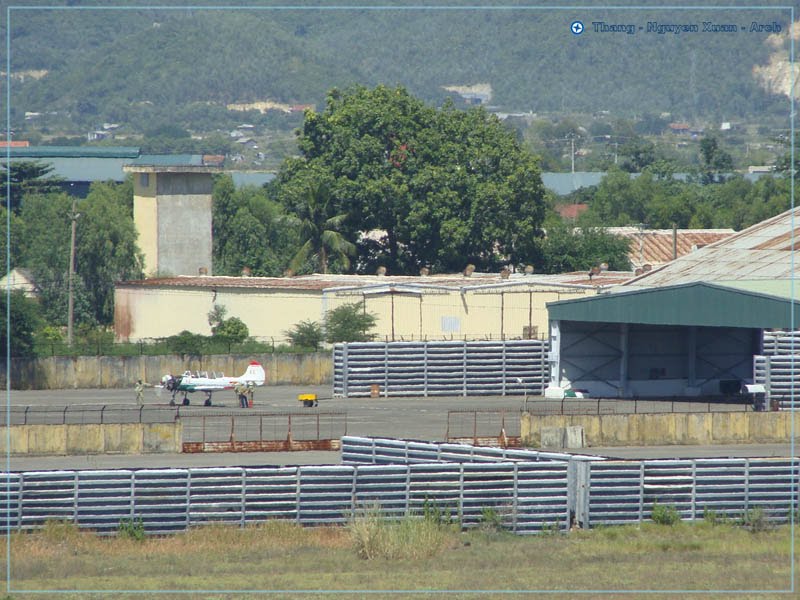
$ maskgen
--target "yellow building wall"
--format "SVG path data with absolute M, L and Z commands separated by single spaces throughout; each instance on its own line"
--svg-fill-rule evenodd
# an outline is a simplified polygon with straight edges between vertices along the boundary
M 510 339 L 522 338 L 526 326 L 531 325 L 540 339 L 548 336 L 547 302 L 596 293 L 591 289 L 564 289 L 557 291 L 549 288 L 527 292 L 505 292 L 443 291 L 422 294 L 365 295 L 354 292 L 343 293 L 302 290 L 271 291 L 248 289 L 199 289 L 187 288 L 117 288 L 115 326 L 118 337 L 132 340 L 166 337 L 184 330 L 206 335 L 212 333 L 206 317 L 215 304 L 225 306 L 228 317 L 238 317 L 247 325 L 251 335 L 260 338 L 273 338 L 277 344 L 286 340 L 285 332 L 301 321 L 322 321 L 326 312 L 345 304 L 365 302 L 366 311 L 376 316 L 375 340 Z
M 137 243 L 144 255 L 144 273 L 148 276 L 154 276 L 158 269 L 158 256 L 157 229 L 158 221 L 156 191 L 156 173 L 148 173 L 148 185 L 143 187 L 140 173 L 135 173 L 133 177 L 134 187 L 134 220 L 138 235 Z

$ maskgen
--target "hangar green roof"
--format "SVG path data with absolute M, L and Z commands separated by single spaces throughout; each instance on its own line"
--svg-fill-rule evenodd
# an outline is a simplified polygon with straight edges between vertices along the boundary
M 30 146 L 28 147 L 11 147 L 9 152 L 12 159 L 59 158 L 137 158 L 141 152 L 138 147 L 91 146 Z
M 737 289 L 726 285 L 696 282 L 681 285 L 644 289 L 628 292 L 600 294 L 593 297 L 547 303 L 550 320 L 616 323 L 631 323 L 661 325 L 690 325 L 716 327 L 771 328 L 790 328 L 800 324 L 800 304 L 784 296 L 760 293 L 747 289 Z

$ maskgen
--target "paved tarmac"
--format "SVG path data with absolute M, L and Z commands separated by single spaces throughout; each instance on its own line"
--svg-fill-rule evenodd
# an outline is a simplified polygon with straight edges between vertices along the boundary
M 468 397 L 390 398 L 331 398 L 331 386 L 264 386 L 256 391 L 255 408 L 275 412 L 297 412 L 305 414 L 330 411 L 343 411 L 347 413 L 347 435 L 377 436 L 434 441 L 444 441 L 447 435 L 448 411 L 506 409 L 513 423 L 523 404 L 523 397 Z M 28 470 L 184 467 L 327 464 L 337 464 L 341 461 L 339 452 L 245 453 L 65 456 L 61 457 L 12 457 L 5 467 L 15 471 Z M 796 449 L 788 444 L 758 445 L 625 447 L 583 449 L 578 452 L 617 458 L 760 457 L 797 455 Z M 131 389 L 53 390 L 12 391 L 8 399 L 12 405 L 57 406 L 88 404 L 118 406 L 135 404 L 135 392 Z M 216 393 L 213 398 L 213 408 L 202 408 L 203 394 L 190 395 L 194 414 L 205 410 L 220 410 L 243 415 L 257 412 L 237 408 L 237 402 L 232 393 Z M 296 398 L 299 393 L 316 393 L 321 400 L 317 408 L 304 408 Z M 168 396 L 149 390 L 144 399 L 147 406 L 167 406 Z M 469 426 L 466 420 L 456 421 L 461 432 L 452 432 L 461 435 Z M 512 425 L 508 425 L 507 432 L 512 435 Z

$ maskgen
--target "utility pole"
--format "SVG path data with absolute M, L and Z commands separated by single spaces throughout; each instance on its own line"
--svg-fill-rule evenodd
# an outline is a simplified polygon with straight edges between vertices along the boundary
M 69 215 L 71 223 L 70 256 L 68 278 L 68 310 L 67 333 L 67 344 L 72 347 L 73 341 L 74 304 L 73 280 L 75 268 L 76 225 L 80 214 L 76 212 L 76 198 L 73 196 L 71 211 Z
M 574 134 L 570 135 L 571 149 L 571 172 L 574 176 L 575 170 L 575 159 Z

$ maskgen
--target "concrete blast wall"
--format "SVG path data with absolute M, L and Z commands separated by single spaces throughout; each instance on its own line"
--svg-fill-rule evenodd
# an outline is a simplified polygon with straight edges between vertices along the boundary
M 542 416 L 524 413 L 521 418 L 521 436 L 523 444 L 538 447 L 542 445 L 542 430 L 546 428 L 561 428 L 576 426 L 583 427 L 586 445 L 598 447 L 666 445 L 704 445 L 746 443 L 787 443 L 791 440 L 792 428 L 792 412 L 732 412 L 611 415 L 548 415 Z M 800 432 L 800 412 L 794 416 L 794 432 Z
M 199 370 L 223 372 L 227 375 L 234 376 L 243 374 L 251 360 L 257 360 L 264 366 L 267 377 L 266 385 L 323 385 L 332 382 L 332 357 L 327 351 L 307 354 L 270 354 L 241 356 L 219 355 L 184 359 L 176 355 L 119 357 L 54 357 L 34 359 L 11 359 L 11 389 L 61 389 L 116 388 L 132 387 L 138 378 L 153 384 L 158 382 L 165 373 L 179 374 L 187 370 Z M 0 367 L 0 379 L 5 382 L 6 375 L 4 365 Z
M 87 424 L 51 425 L 12 425 L 9 432 L 6 427 L 0 427 L 0 453 L 7 453 L 7 439 L 10 439 L 10 455 L 67 455 L 177 453 L 181 452 L 182 426 L 180 422 L 171 423 Z

